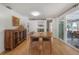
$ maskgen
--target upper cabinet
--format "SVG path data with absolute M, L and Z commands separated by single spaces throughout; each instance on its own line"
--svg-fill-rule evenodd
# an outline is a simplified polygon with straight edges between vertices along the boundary
M 12 16 L 12 20 L 13 26 L 19 26 L 20 24 L 20 19 L 18 17 L 14 16 Z

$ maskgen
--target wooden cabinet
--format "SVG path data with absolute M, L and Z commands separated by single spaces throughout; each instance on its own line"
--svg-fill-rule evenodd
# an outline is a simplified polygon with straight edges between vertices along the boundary
M 19 30 L 5 30 L 5 50 L 11 50 L 18 46 L 18 45 L 26 39 L 26 29 L 20 29 L 22 30 L 17 29 Z

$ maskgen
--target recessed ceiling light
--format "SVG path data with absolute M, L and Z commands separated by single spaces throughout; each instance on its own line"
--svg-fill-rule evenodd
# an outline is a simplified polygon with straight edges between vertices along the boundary
M 37 11 L 33 11 L 31 14 L 34 16 L 39 16 L 41 14 Z

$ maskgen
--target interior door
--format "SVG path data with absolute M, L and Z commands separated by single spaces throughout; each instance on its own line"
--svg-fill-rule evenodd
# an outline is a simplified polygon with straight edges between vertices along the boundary
M 64 23 L 65 22 L 61 21 L 59 23 L 59 38 L 64 39 Z

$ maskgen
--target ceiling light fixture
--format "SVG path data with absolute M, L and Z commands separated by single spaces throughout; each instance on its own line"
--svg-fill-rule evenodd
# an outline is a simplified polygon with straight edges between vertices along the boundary
M 31 14 L 34 16 L 39 16 L 41 14 L 37 11 L 33 11 Z

